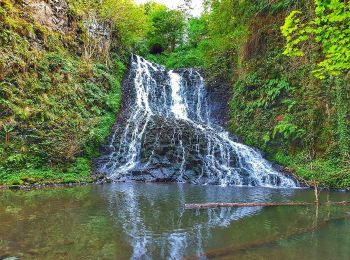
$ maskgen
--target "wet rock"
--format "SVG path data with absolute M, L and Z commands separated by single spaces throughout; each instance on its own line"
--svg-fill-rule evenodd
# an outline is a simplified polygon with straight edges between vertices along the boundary
M 0 259 L 5 260 L 17 260 L 21 259 L 15 256 L 5 256 L 4 258 L 0 257 Z
M 8 187 L 10 188 L 8 189 L 13 190 L 20 190 L 21 189 L 21 185 L 12 185 Z

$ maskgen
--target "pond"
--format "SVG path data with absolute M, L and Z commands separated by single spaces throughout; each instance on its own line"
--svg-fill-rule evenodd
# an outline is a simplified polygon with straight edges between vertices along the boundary
M 184 203 L 203 202 L 312 202 L 314 198 L 313 190 L 304 189 L 279 189 L 252 187 L 226 187 L 206 185 L 139 183 L 120 183 L 25 191 L 0 191 L 0 259 L 11 257 L 19 259 L 175 259 L 183 258 L 192 259 L 349 259 L 350 251 L 350 206 L 288 206 L 264 208 L 259 207 L 207 209 L 184 209 Z M 350 200 L 350 193 L 325 191 L 321 193 L 321 201 L 337 201 Z

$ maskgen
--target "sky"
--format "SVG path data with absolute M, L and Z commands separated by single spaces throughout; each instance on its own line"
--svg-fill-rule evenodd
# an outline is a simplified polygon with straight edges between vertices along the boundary
M 175 8 L 183 3 L 183 0 L 152 0 L 155 2 L 162 3 L 164 4 L 171 9 L 175 9 Z M 192 5 L 193 9 L 191 13 L 195 16 L 199 16 L 202 10 L 202 6 L 203 0 L 192 0 Z M 148 2 L 151 0 L 136 0 L 137 3 L 143 3 Z

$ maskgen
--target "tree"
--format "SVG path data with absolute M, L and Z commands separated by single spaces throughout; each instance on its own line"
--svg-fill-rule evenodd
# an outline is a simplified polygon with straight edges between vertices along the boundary
M 196 47 L 201 41 L 205 39 L 206 33 L 207 23 L 205 19 L 205 16 L 201 16 L 200 18 L 193 18 L 189 19 L 188 34 L 188 40 L 191 46 Z
M 169 50 L 167 51 L 173 52 L 178 45 L 182 43 L 184 39 L 185 27 L 185 19 L 184 15 L 181 11 L 175 10 L 169 10 L 163 5 L 162 5 L 152 3 L 145 7 L 146 12 L 150 16 L 151 26 L 146 36 L 148 43 L 149 47 L 157 44 L 162 46 L 164 50 Z
M 131 46 L 142 38 L 147 27 L 146 18 L 143 7 L 136 5 L 133 0 L 104 0 L 100 10 L 100 14 L 104 21 L 109 21 L 112 26 L 112 30 L 114 30 L 123 44 Z

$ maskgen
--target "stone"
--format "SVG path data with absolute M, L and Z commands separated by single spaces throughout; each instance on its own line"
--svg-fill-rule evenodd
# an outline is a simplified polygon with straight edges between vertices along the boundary
M 41 24 L 46 26 L 50 29 L 54 31 L 65 32 L 69 30 L 68 25 L 68 18 L 67 14 L 68 10 L 68 6 L 65 0 L 51 0 L 47 1 L 39 0 L 25 0 L 24 2 L 25 6 L 30 12 L 34 19 Z

